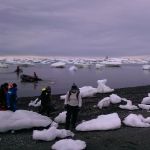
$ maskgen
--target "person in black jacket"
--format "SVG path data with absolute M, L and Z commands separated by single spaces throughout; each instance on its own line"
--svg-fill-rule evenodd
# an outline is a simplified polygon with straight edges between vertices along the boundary
M 8 87 L 8 83 L 5 83 L 1 85 L 0 90 L 0 110 L 7 110 L 7 97 Z
M 41 101 L 41 106 L 40 113 L 42 114 L 46 114 L 48 117 L 53 110 L 54 112 L 54 108 L 51 104 L 51 87 L 49 86 L 47 87 L 43 89 L 42 88 L 42 92 L 39 98 Z

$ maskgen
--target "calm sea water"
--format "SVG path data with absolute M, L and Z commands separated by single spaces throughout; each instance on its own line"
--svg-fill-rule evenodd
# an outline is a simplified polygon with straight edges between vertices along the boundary
M 61 94 L 66 93 L 74 81 L 79 87 L 80 87 L 88 85 L 95 87 L 97 87 L 97 80 L 106 79 L 108 80 L 107 85 L 113 88 L 133 87 L 134 86 L 149 85 L 150 83 L 150 71 L 146 71 L 142 70 L 142 65 L 124 65 L 120 67 L 106 67 L 101 70 L 97 70 L 94 65 L 89 68 L 85 68 L 79 69 L 75 72 L 70 72 L 69 69 L 69 65 L 65 67 L 67 68 L 62 69 L 56 68 L 52 68 L 48 65 L 36 64 L 35 66 L 29 67 L 23 67 L 23 73 L 26 74 L 33 75 L 34 70 L 35 71 L 39 77 L 43 79 L 44 80 L 37 83 L 24 83 L 20 82 L 20 78 L 17 74 L 13 72 L 16 68 L 16 66 L 15 65 L 11 65 L 7 68 L 0 68 L 0 82 L 1 84 L 5 82 L 16 82 L 18 86 L 18 96 L 24 97 L 29 96 L 36 96 L 40 95 L 41 89 L 49 85 L 52 87 L 52 93 L 55 94 Z

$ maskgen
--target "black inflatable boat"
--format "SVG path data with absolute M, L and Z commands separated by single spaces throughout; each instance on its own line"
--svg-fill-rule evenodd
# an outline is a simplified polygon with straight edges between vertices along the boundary
M 42 81 L 42 79 L 38 78 L 37 78 L 33 76 L 22 74 L 20 77 L 21 81 L 24 82 L 33 82 Z

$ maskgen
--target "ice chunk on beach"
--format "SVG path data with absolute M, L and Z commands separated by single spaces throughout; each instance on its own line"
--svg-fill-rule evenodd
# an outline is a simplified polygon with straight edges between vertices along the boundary
M 54 121 L 58 123 L 65 123 L 66 121 L 66 111 L 63 111 L 65 112 L 61 112 L 58 116 L 55 117 Z
M 62 139 L 64 140 L 60 140 L 53 145 L 52 144 L 52 149 L 57 150 L 81 150 L 86 148 L 86 143 L 84 141 L 78 140 L 66 139 Z
M 110 106 L 110 98 L 108 97 L 103 98 L 100 102 L 99 102 L 97 106 L 100 108 L 98 109 L 103 109 L 101 108 Z
M 55 127 L 58 128 L 59 124 L 58 126 L 58 122 L 57 124 L 54 120 L 51 124 L 51 127 Z
M 92 87 L 93 86 L 85 86 L 80 88 L 81 97 L 90 97 L 97 93 L 97 89 Z
M 76 128 L 77 131 L 87 131 L 102 130 L 109 130 L 116 129 L 121 127 L 121 121 L 117 113 L 114 113 L 106 115 L 101 115 L 96 118 L 97 119 L 91 119 L 93 120 L 86 121 L 78 125 Z
M 51 64 L 51 67 L 60 68 L 64 68 L 66 65 L 66 63 L 64 62 L 58 62 Z
M 148 123 L 147 122 L 143 116 L 141 115 L 131 114 L 127 116 L 123 121 L 124 124 L 128 126 L 135 127 L 150 127 L 150 124 Z
M 37 140 L 50 141 L 54 140 L 56 137 L 61 138 L 69 137 L 73 137 L 74 135 L 74 133 L 69 130 L 62 129 L 58 129 L 55 127 L 50 127 L 49 129 L 45 129 L 40 131 L 38 130 L 34 130 L 33 132 L 33 136 L 32 136 L 34 140 Z
M 150 105 L 144 104 L 138 104 L 138 105 L 141 109 L 150 110 Z
M 127 102 L 127 104 L 123 105 L 119 105 L 119 108 L 123 109 L 132 110 L 137 110 L 139 108 L 137 106 L 133 105 L 131 100 L 128 100 L 124 98 L 124 99 L 121 100 Z
M 107 93 L 112 92 L 115 90 L 110 88 L 111 87 L 106 86 L 107 80 L 105 79 L 102 80 L 99 80 L 97 81 L 98 85 L 97 89 L 97 93 Z
M 24 110 L 18 110 L 14 112 L 8 111 L 0 111 L 0 121 L 1 119 L 0 128 L 0 132 L 5 132 L 11 130 L 15 130 L 26 129 L 34 127 L 45 127 L 51 124 L 52 120 L 49 118 L 45 116 L 43 116 L 35 112 Z
M 147 97 L 143 98 L 143 99 L 141 103 L 142 104 L 150 104 L 150 97 Z
M 36 99 L 35 100 L 30 102 L 28 105 L 29 106 L 37 107 L 41 106 L 41 100 L 39 100 L 38 98 Z
M 120 103 L 122 98 L 115 94 L 111 94 L 110 97 L 110 99 L 111 103 L 115 104 Z

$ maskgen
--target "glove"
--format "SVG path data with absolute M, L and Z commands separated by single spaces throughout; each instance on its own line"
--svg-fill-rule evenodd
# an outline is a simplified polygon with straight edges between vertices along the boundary
M 67 105 L 66 106 L 65 104 L 64 109 L 67 110 Z

